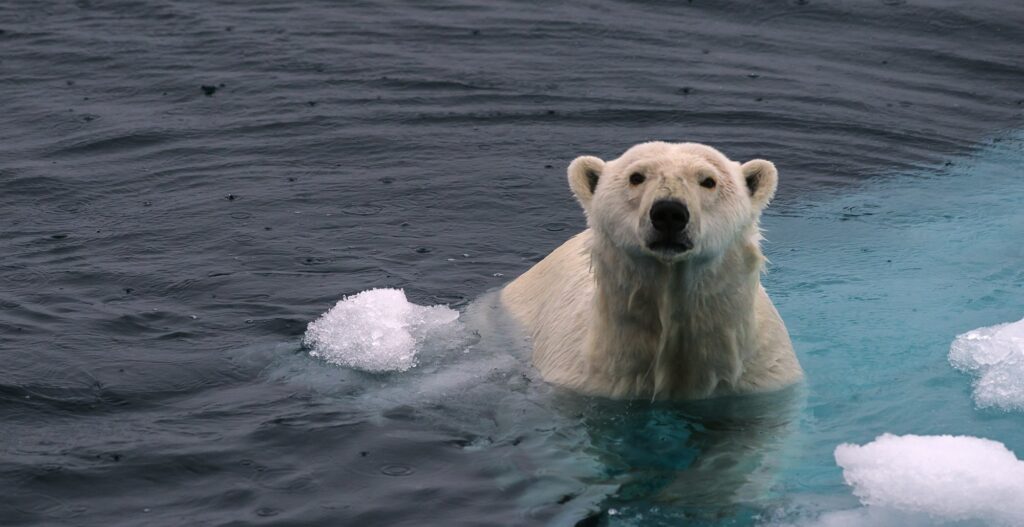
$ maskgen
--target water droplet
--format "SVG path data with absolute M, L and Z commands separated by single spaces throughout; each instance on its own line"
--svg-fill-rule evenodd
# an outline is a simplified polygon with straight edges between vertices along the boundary
M 414 469 L 410 466 L 396 463 L 397 464 L 388 464 L 384 465 L 379 468 L 380 472 L 385 475 L 395 477 L 402 477 L 411 475 L 414 473 Z

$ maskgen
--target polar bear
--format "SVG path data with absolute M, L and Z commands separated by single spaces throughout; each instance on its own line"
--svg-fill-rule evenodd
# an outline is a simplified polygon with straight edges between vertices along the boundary
M 546 381 L 587 394 L 616 398 L 699 399 L 728 395 L 772 391 L 798 382 L 803 375 L 784 324 L 759 281 L 765 260 L 760 248 L 759 217 L 776 191 L 778 174 L 772 162 L 756 159 L 739 165 L 712 147 L 695 143 L 648 142 L 631 147 L 621 157 L 607 162 L 592 156 L 577 157 L 568 168 L 568 184 L 587 215 L 588 229 L 570 239 L 502 290 L 501 303 L 533 339 L 533 362 Z

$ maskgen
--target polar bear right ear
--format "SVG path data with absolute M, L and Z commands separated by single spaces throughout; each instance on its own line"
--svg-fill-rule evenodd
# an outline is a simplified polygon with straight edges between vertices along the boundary
M 579 156 L 569 165 L 567 173 L 569 185 L 572 191 L 584 209 L 588 210 L 592 199 L 605 165 L 604 161 L 594 156 Z
M 761 159 L 754 159 L 741 165 L 741 171 L 750 195 L 752 205 L 758 214 L 766 207 L 776 192 L 778 181 L 778 171 L 772 162 Z

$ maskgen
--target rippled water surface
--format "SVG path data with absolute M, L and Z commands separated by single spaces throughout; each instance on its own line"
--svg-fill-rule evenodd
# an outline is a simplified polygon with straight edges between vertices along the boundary
M 1024 121 L 1024 7 L 1012 1 L 688 2 L 384 2 L 4 1 L 0 7 L 0 360 L 0 523 L 7 525 L 322 525 L 751 524 L 812 518 L 819 512 L 857 507 L 831 456 L 836 443 L 868 441 L 880 433 L 961 433 L 999 440 L 1024 457 L 1021 415 L 973 408 L 969 377 L 952 370 L 944 357 L 955 334 L 1024 316 L 1020 128 Z M 460 310 L 528 267 L 584 225 L 563 177 L 566 164 L 580 153 L 613 157 L 632 144 L 649 139 L 702 141 L 737 159 L 768 157 L 780 167 L 780 191 L 768 218 L 769 288 L 793 335 L 809 383 L 786 403 L 772 398 L 665 407 L 589 400 L 554 391 L 539 382 L 508 341 L 465 335 L 426 351 L 421 365 L 401 375 L 368 375 L 325 364 L 301 352 L 305 327 L 344 295 L 375 287 L 400 287 L 418 304 L 448 304 Z M 705 496 L 697 492 L 716 452 L 761 452 L 732 466 L 756 485 L 709 485 Z

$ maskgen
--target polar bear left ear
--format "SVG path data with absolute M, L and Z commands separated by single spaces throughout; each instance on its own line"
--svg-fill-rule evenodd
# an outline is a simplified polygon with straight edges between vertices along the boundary
M 766 207 L 776 192 L 778 181 L 778 173 L 774 164 L 769 161 L 761 159 L 757 159 L 746 162 L 740 168 L 753 206 L 758 213 Z
M 567 173 L 569 185 L 572 191 L 584 209 L 588 210 L 605 165 L 604 161 L 594 156 L 579 156 L 569 165 Z

